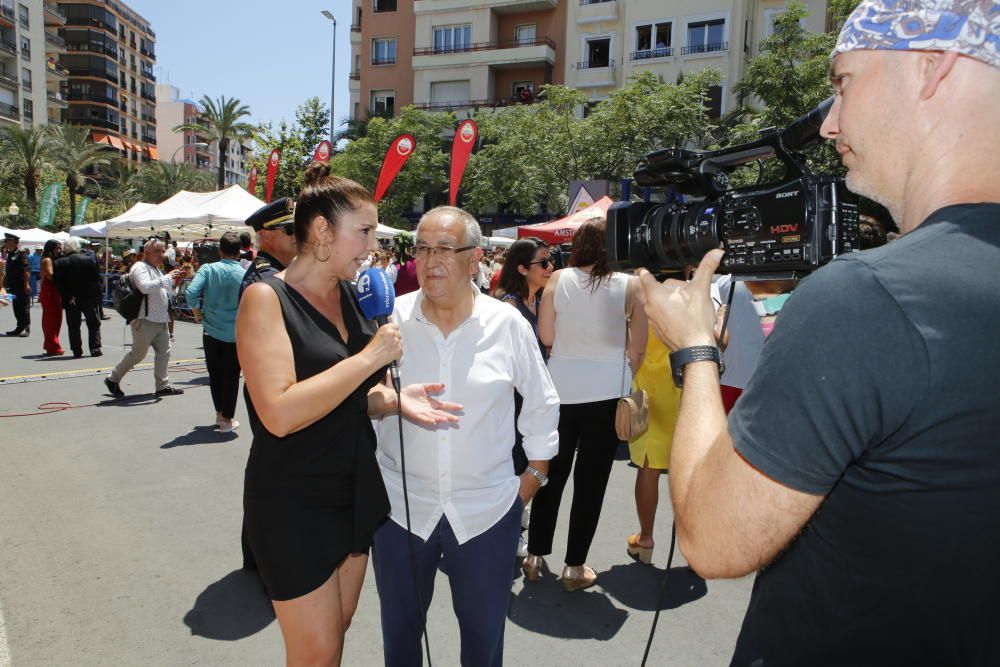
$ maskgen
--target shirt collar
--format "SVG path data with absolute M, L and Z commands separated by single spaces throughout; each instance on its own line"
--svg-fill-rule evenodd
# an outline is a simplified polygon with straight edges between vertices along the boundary
M 484 305 L 482 299 L 486 298 L 476 286 L 470 280 L 469 287 L 473 291 L 474 299 L 473 309 L 471 315 L 461 324 L 456 329 L 456 331 L 462 328 L 471 320 L 478 320 L 481 316 Z M 422 288 L 417 293 L 416 302 L 414 308 L 414 317 L 417 321 L 432 326 L 436 326 L 423 314 L 422 304 L 424 298 Z

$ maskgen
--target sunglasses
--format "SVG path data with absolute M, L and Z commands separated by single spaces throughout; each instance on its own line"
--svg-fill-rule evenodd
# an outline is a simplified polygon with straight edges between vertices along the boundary
M 529 265 L 539 264 L 543 270 L 548 268 L 553 264 L 552 260 L 547 258 L 545 259 L 530 262 Z

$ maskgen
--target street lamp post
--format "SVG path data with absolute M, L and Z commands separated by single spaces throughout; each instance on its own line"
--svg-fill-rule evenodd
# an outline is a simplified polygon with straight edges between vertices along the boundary
M 330 127 L 330 140 L 331 146 L 335 145 L 335 125 L 336 127 L 334 107 L 336 79 L 335 77 L 336 63 L 336 29 L 337 23 L 335 18 L 331 12 L 327 10 L 321 10 L 322 15 L 333 22 L 333 46 L 331 72 L 331 78 Z
M 20 210 L 16 203 L 12 202 L 8 208 L 8 212 L 10 220 L 12 227 L 16 225 Z

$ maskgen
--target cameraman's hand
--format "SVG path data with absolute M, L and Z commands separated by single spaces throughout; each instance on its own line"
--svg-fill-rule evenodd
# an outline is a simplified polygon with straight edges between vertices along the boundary
M 671 279 L 661 284 L 644 268 L 638 271 L 646 313 L 656 335 L 673 351 L 693 346 L 717 345 L 717 315 L 710 294 L 712 277 L 724 254 L 722 250 L 713 250 L 706 254 L 700 263 L 692 279 L 688 282 Z

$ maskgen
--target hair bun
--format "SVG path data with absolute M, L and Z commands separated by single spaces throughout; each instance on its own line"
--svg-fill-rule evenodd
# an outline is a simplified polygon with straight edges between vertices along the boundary
M 314 161 L 306 169 L 304 177 L 304 186 L 314 185 L 323 179 L 329 176 L 331 172 L 330 169 L 329 164 L 322 162 Z

